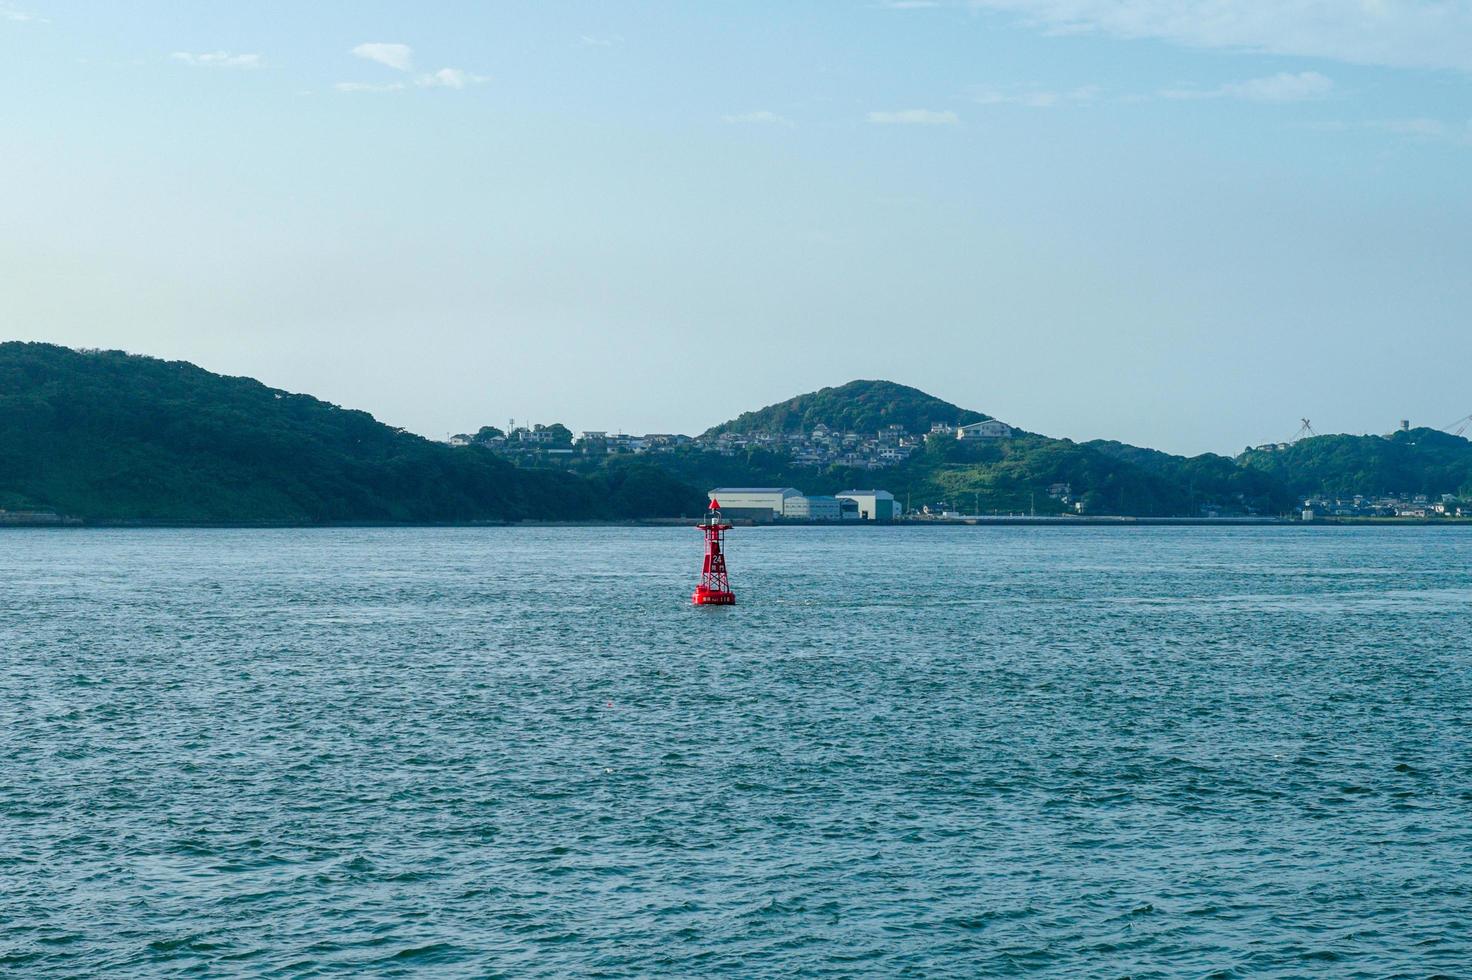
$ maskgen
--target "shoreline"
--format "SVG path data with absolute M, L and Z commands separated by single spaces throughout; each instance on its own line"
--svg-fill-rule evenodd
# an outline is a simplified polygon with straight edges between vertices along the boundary
M 810 527 L 843 529 L 969 527 L 1135 528 L 1152 527 L 1342 527 L 1472 527 L 1472 518 L 1317 518 L 1309 521 L 1267 517 L 1210 518 L 1101 516 L 992 516 L 890 521 L 817 521 L 785 520 L 760 523 L 739 519 L 732 524 L 745 529 Z M 322 523 L 290 522 L 110 520 L 90 521 L 67 517 L 46 521 L 31 520 L 12 522 L 0 521 L 0 532 L 8 530 L 172 529 L 185 530 L 315 530 L 389 528 L 418 529 L 449 528 L 574 528 L 585 527 L 638 528 L 695 527 L 698 518 L 664 518 L 560 521 L 532 520 L 519 521 L 501 520 L 422 522 L 354 521 Z

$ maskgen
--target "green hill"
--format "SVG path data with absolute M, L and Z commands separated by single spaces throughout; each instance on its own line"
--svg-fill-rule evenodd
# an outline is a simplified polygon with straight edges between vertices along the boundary
M 750 412 L 708 430 L 706 434 L 809 431 L 820 423 L 832 429 L 871 433 L 894 423 L 913 433 L 924 434 L 936 422 L 967 424 L 991 418 L 981 413 L 966 410 L 914 388 L 884 380 L 856 380 L 837 387 L 828 387 Z
M 1294 502 L 1279 483 L 1267 475 L 1245 472 L 1226 457 L 1170 457 L 1147 464 L 1095 446 L 1021 432 L 1012 439 L 965 442 L 933 436 L 905 462 L 876 471 L 841 466 L 799 467 L 778 453 L 755 448 L 731 457 L 691 450 L 659 459 L 678 480 L 698 486 L 741 485 L 791 485 L 810 493 L 830 494 L 856 486 L 881 486 L 912 505 L 944 503 L 963 511 L 1060 513 L 1081 502 L 1086 513 L 1149 516 L 1197 516 L 1208 506 L 1224 513 L 1276 514 L 1290 510 Z M 1066 483 L 1071 490 L 1067 501 L 1049 495 L 1050 487 Z
M 1280 479 L 1297 496 L 1324 493 L 1332 495 L 1429 494 L 1457 493 L 1472 497 L 1472 443 L 1462 437 L 1427 428 L 1416 428 L 1386 437 L 1371 435 L 1326 435 L 1307 437 L 1278 450 L 1246 450 L 1238 460 L 1243 468 Z
M 1277 513 L 1291 509 L 1293 502 L 1282 483 L 1269 474 L 1245 469 L 1226 457 L 1210 455 L 1186 458 L 1114 442 L 1077 443 L 1018 430 L 1013 439 L 963 442 L 950 438 L 931 438 L 905 462 L 876 472 L 835 466 L 821 469 L 795 467 L 782 456 L 754 447 L 734 458 L 694 452 L 660 462 L 684 481 L 699 485 L 741 482 L 798 486 L 813 493 L 829 493 L 856 485 L 880 484 L 913 504 L 942 502 L 967 510 L 1050 513 L 1070 509 L 1081 501 L 1086 512 L 1156 516 L 1195 516 L 1207 507 L 1230 513 Z M 910 387 L 886 381 L 862 380 L 801 395 L 741 416 L 709 430 L 708 434 L 809 431 L 820 422 L 832 428 L 869 434 L 896 422 L 913 434 L 926 434 L 933 422 L 968 423 L 992 417 L 950 403 Z M 1071 491 L 1067 502 L 1049 495 L 1049 488 L 1066 483 Z
M 76 351 L 50 344 L 0 343 L 0 508 L 45 508 L 90 520 L 209 522 L 449 522 L 483 520 L 632 518 L 698 513 L 704 495 L 647 465 L 611 467 L 591 477 L 517 467 L 477 447 L 451 448 L 379 423 L 371 415 L 269 387 L 251 379 L 219 376 L 185 362 L 170 362 L 113 351 Z
M 798 466 L 783 452 L 751 446 L 731 456 L 692 445 L 667 454 L 578 456 L 552 469 L 540 456 L 517 465 L 481 446 L 449 447 L 385 425 L 366 414 L 193 366 L 111 351 L 78 351 L 46 344 L 0 343 L 0 509 L 46 509 L 92 521 L 292 523 L 620 519 L 693 515 L 703 507 L 705 488 L 721 485 L 793 485 L 811 493 L 832 493 L 855 486 L 882 486 L 915 506 L 942 503 L 965 511 L 1057 513 L 1081 504 L 1085 513 L 1191 517 L 1205 512 L 1285 514 L 1306 494 L 1472 494 L 1472 442 L 1427 428 L 1379 436 L 1317 436 L 1274 450 L 1249 450 L 1236 459 L 1208 454 L 1188 458 L 1110 441 L 1077 443 L 1018 430 L 1012 439 L 965 441 L 931 435 L 904 462 L 882 469 Z M 895 423 L 918 435 L 935 422 L 965 423 L 989 417 L 890 381 L 857 381 L 792 398 L 717 426 L 710 433 L 807 432 L 817 425 L 868 434 Z M 1048 493 L 1066 484 L 1068 500 Z
M 1296 499 L 1282 480 L 1271 474 L 1241 466 L 1232 458 L 1210 453 L 1186 457 L 1112 441 L 1094 440 L 1084 446 L 1153 474 L 1174 486 L 1178 495 L 1182 493 L 1189 506 L 1183 513 L 1195 513 L 1201 505 L 1228 508 L 1238 506 L 1260 513 L 1270 514 L 1291 509 Z

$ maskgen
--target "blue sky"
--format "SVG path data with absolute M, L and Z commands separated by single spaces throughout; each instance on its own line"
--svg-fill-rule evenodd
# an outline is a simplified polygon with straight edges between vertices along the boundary
M 889 377 L 1052 436 L 1117 438 L 1191 454 L 1289 437 L 1307 415 L 1321 431 L 1386 431 L 1401 417 L 1438 427 L 1472 410 L 1472 3 L 1371 0 L 1001 0 L 869 3 L 100 3 L 0 0 L 0 318 L 5 336 L 152 353 L 318 395 L 434 437 L 513 417 L 624 431 L 697 431 L 749 408 L 853 377 Z

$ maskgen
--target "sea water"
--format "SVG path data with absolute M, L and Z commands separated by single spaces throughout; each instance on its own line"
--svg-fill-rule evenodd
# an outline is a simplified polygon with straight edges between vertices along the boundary
M 18 976 L 316 975 L 633 976 L 1422 976 L 1472 973 L 1472 535 L 1452 528 L 737 528 L 727 539 L 736 607 L 690 608 L 701 538 L 692 528 L 213 530 L 28 530 L 0 532 L 0 974 Z

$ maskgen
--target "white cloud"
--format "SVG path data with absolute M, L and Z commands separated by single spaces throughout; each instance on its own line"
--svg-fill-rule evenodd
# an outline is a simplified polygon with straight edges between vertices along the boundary
M 791 128 L 796 124 L 789 118 L 767 110 L 761 110 L 741 114 L 725 115 L 722 118 L 725 123 L 732 124 L 773 125 Z
M 453 68 L 444 68 L 435 72 L 418 75 L 411 82 L 399 81 L 384 83 L 338 82 L 333 87 L 338 91 L 348 93 L 374 93 L 402 91 L 411 87 L 461 89 L 473 84 L 480 84 L 490 80 L 485 76 L 477 75 Z
M 1358 131 L 1371 131 L 1403 137 L 1431 143 L 1448 143 L 1472 147 L 1472 119 L 1460 124 L 1433 117 L 1405 117 L 1383 119 L 1348 121 L 1319 121 L 1302 124 L 1301 128 L 1318 132 L 1343 133 Z
M 1154 38 L 1191 46 L 1239 49 L 1284 55 L 1316 57 L 1359 64 L 1472 71 L 1472 3 L 1457 0 L 1187 0 L 967 0 L 972 8 L 1010 13 L 1052 32 L 1099 32 L 1125 38 Z
M 472 84 L 479 84 L 489 81 L 488 77 L 471 73 L 459 68 L 446 67 L 432 72 L 419 74 L 410 82 L 377 83 L 341 82 L 334 84 L 335 89 L 342 92 L 380 92 L 399 91 L 410 87 L 463 89 Z M 351 53 L 358 57 L 373 61 L 402 72 L 410 72 L 413 66 L 413 53 L 410 47 L 403 44 L 374 42 L 361 44 L 352 49 Z
M 490 80 L 485 76 L 476 75 L 457 68 L 442 68 L 435 72 L 418 76 L 415 80 L 415 84 L 420 87 L 442 87 L 456 89 L 462 89 L 471 84 L 480 84 Z
M 1279 73 L 1275 75 L 1224 85 L 1221 90 L 1228 96 L 1255 101 L 1277 102 L 1310 100 L 1326 96 L 1333 90 L 1333 81 L 1318 72 L 1306 71 L 1298 73 Z
M 254 69 L 262 67 L 262 56 L 256 53 L 234 54 L 224 51 L 215 51 L 206 53 L 174 52 L 170 55 L 171 59 L 196 67 Z
M 338 91 L 347 93 L 399 91 L 407 88 L 403 82 L 384 83 L 380 84 L 352 82 L 337 82 L 333 87 Z
M 911 109 L 895 111 L 872 111 L 866 114 L 868 121 L 875 124 L 894 125 L 957 125 L 960 121 L 956 113 L 949 111 L 940 111 L 921 109 Z
M 1446 122 L 1439 119 L 1424 117 L 1377 120 L 1366 124 L 1369 128 L 1397 135 L 1432 141 L 1447 141 L 1465 145 L 1472 145 L 1472 120 L 1460 125 Z
M 18 23 L 34 23 L 45 24 L 51 22 L 46 18 L 12 6 L 8 4 L 0 3 L 0 20 Z
M 1262 102 L 1295 102 L 1323 98 L 1332 92 L 1334 85 L 1331 79 L 1317 72 L 1307 71 L 1298 73 L 1280 73 L 1270 76 L 1225 84 L 1213 89 L 1179 88 L 1167 89 L 1158 94 L 1169 99 L 1192 99 L 1231 98 Z
M 619 35 L 601 36 L 584 34 L 579 36 L 578 43 L 579 47 L 592 47 L 607 48 L 617 46 L 623 43 L 623 37 Z
M 1084 105 L 1098 101 L 1100 91 L 1097 86 L 1084 86 L 1064 91 L 1053 91 L 1031 88 L 981 86 L 972 90 L 972 100 L 983 105 L 1014 105 L 1032 108 L 1051 108 L 1068 105 Z
M 352 54 L 360 58 L 376 62 L 399 71 L 411 71 L 413 66 L 413 52 L 410 46 L 399 43 L 370 42 L 360 44 L 352 49 Z

